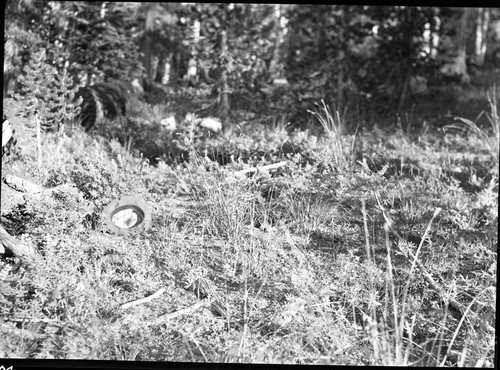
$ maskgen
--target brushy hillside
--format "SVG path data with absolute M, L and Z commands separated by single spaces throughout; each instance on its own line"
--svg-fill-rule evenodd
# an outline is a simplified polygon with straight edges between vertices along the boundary
M 15 258 L 1 258 L 0 311 L 0 357 L 166 361 L 298 363 L 303 364 L 493 366 L 495 338 L 498 213 L 498 111 L 495 98 L 490 100 L 489 127 L 477 128 L 471 121 L 443 130 L 426 125 L 411 130 L 411 121 L 385 129 L 377 127 L 339 136 L 339 118 L 323 106 L 315 116 L 323 126 L 322 136 L 312 130 L 288 132 L 282 123 L 271 126 L 239 125 L 217 135 L 180 129 L 177 139 L 159 125 L 139 126 L 142 120 L 159 112 L 149 106 L 137 107 L 127 122 L 111 122 L 92 136 L 75 127 L 62 137 L 47 133 L 43 138 L 43 165 L 39 168 L 29 120 L 17 117 L 10 119 L 18 136 L 17 148 L 3 169 L 53 190 L 50 196 L 26 196 L 24 202 L 2 211 L 2 224 L 11 235 L 30 246 L 42 257 L 37 263 L 25 264 Z M 153 207 L 152 228 L 140 234 L 117 236 L 103 231 L 100 213 L 109 202 L 126 195 L 139 195 Z M 238 170 L 285 161 L 285 165 L 269 171 L 254 171 L 238 177 Z M 15 112 L 15 101 L 4 101 L 4 111 Z M 146 159 L 158 156 L 154 166 Z

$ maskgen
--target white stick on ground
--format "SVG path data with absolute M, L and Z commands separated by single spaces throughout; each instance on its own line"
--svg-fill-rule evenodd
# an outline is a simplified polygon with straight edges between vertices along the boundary
M 289 163 L 287 161 L 283 161 L 277 163 L 259 167 L 253 167 L 238 171 L 234 173 L 234 176 L 241 176 L 251 172 L 256 172 L 267 171 L 273 169 L 274 169 L 285 166 Z
M 152 320 L 147 321 L 147 325 L 153 325 L 167 321 L 183 315 L 190 314 L 194 312 L 203 307 L 206 307 L 211 305 L 211 301 L 204 300 L 189 307 L 176 311 L 162 315 Z
M 166 289 L 165 288 L 161 288 L 156 292 L 147 297 L 132 301 L 126 303 L 121 305 L 120 307 L 121 309 L 125 309 L 131 307 L 141 304 L 146 303 L 158 297 L 166 291 Z

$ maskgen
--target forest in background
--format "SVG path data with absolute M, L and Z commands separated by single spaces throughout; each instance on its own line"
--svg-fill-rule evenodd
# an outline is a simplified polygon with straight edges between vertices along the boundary
M 16 80 L 37 51 L 46 49 L 46 63 L 54 67 L 57 74 L 70 76 L 77 87 L 112 81 L 131 84 L 133 80 L 149 104 L 170 103 L 171 109 L 179 117 L 193 111 L 218 117 L 228 124 L 230 120 L 267 122 L 282 120 L 303 128 L 312 108 L 322 100 L 349 120 L 358 122 L 413 109 L 423 100 L 440 101 L 444 111 L 454 101 L 446 88 L 455 83 L 470 83 L 473 76 L 486 68 L 498 68 L 500 63 L 500 8 L 451 8 L 394 6 L 254 4 L 66 2 L 22 0 L 6 2 L 5 18 L 4 94 L 20 88 Z M 437 105 L 429 109 L 442 113 Z

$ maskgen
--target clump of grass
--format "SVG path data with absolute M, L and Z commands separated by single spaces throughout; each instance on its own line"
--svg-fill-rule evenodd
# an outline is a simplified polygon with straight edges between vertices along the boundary
M 347 156 L 344 150 L 341 135 L 342 135 L 343 127 L 339 112 L 337 110 L 334 115 L 322 99 L 322 106 L 320 112 L 316 112 L 308 110 L 308 112 L 314 115 L 319 121 L 324 130 L 326 137 L 331 148 L 335 164 L 340 164 L 345 162 Z
M 453 124 L 448 127 L 453 128 L 463 128 L 463 126 L 479 137 L 494 156 L 498 165 L 499 160 L 500 130 L 500 118 L 498 108 L 498 102 L 499 98 L 497 89 L 494 85 L 488 93 L 488 100 L 490 112 L 483 112 L 487 118 L 491 129 L 491 133 L 486 129 L 482 129 L 474 122 L 468 119 L 461 117 L 454 118 L 462 123 L 462 125 Z

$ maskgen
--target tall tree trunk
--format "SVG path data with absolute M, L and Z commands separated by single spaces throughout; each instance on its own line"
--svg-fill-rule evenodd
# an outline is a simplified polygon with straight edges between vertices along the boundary
M 155 73 L 155 82 L 162 83 L 165 73 L 165 68 L 167 60 L 167 53 L 163 53 L 159 55 L 158 60 L 158 64 Z
M 151 81 L 152 77 L 152 73 L 151 69 L 152 65 L 151 41 L 149 35 L 146 35 L 142 47 L 144 57 L 143 59 L 143 63 L 145 68 L 146 76 L 149 81 Z
M 452 28 L 456 29 L 456 34 L 450 38 L 452 46 L 451 50 L 448 50 L 443 58 L 447 61 L 441 68 L 442 73 L 450 75 L 456 75 L 460 76 L 463 83 L 467 83 L 470 81 L 470 77 L 467 71 L 466 58 L 467 30 L 467 24 L 469 16 L 472 12 L 472 8 L 461 8 L 462 11 L 459 17 L 455 17 L 449 20 L 451 23 Z
M 191 28 L 191 34 L 192 40 L 190 49 L 189 58 L 187 62 L 187 68 L 186 75 L 183 77 L 187 80 L 195 84 L 199 81 L 200 77 L 204 78 L 207 74 L 207 71 L 199 65 L 198 47 L 201 37 L 201 22 L 197 19 L 195 19 Z
M 221 58 L 219 65 L 221 71 L 221 75 L 219 83 L 219 116 L 224 124 L 226 122 L 229 111 L 229 95 L 228 72 L 229 64 L 228 41 L 228 29 L 227 25 L 228 9 L 228 4 L 222 4 L 222 12 L 221 16 L 222 20 L 221 25 L 222 29 L 220 35 L 220 44 Z
M 220 117 L 224 122 L 226 120 L 229 110 L 229 88 L 228 81 L 227 58 L 227 30 L 223 30 L 221 33 L 221 43 L 222 55 L 225 57 L 221 66 L 221 74 L 219 96 L 220 105 L 219 109 Z
M 402 43 L 405 47 L 402 51 L 402 58 L 400 62 L 400 73 L 397 79 L 397 85 L 396 90 L 399 93 L 397 97 L 398 101 L 397 106 L 398 110 L 402 109 L 408 99 L 408 95 L 409 79 L 412 74 L 411 61 L 413 34 L 414 7 L 406 7 L 405 20 L 402 30 Z
M 468 18 L 471 13 L 472 9 L 468 8 L 463 8 L 463 13 L 460 19 L 459 25 L 458 36 L 458 51 L 457 64 L 459 67 L 459 73 L 462 77 L 462 82 L 467 83 L 471 80 L 467 72 L 466 57 L 467 32 L 467 22 Z
M 439 8 L 436 8 L 435 11 L 431 28 L 431 46 L 430 53 L 432 58 L 436 58 L 438 54 L 438 50 L 440 37 L 441 21 L 440 15 Z
M 273 80 L 280 77 L 280 70 L 279 66 L 280 62 L 280 53 L 281 45 L 283 41 L 283 31 L 281 25 L 281 4 L 274 4 L 274 20 L 273 33 L 275 38 L 274 42 L 272 58 L 270 62 L 269 69 L 270 76 Z
M 173 52 L 168 52 L 165 62 L 164 74 L 162 78 L 162 84 L 167 85 L 169 84 L 172 79 L 172 75 L 173 67 L 172 69 L 173 59 Z
M 341 22 L 338 34 L 338 42 L 340 46 L 338 53 L 337 60 L 338 69 L 337 74 L 337 86 L 336 109 L 338 111 L 344 110 L 344 88 L 345 78 L 344 74 L 345 54 L 344 49 L 346 45 L 344 34 L 345 24 L 345 9 L 341 9 Z
M 490 13 L 490 8 L 478 8 L 478 11 L 476 23 L 475 48 L 475 60 L 476 64 L 480 66 L 484 64 L 485 54 L 486 54 L 487 46 L 486 38 L 489 25 Z
M 145 21 L 145 37 L 141 47 L 144 56 L 143 61 L 147 78 L 150 82 L 154 80 L 153 60 L 153 55 L 151 38 L 152 37 L 148 34 L 154 30 L 154 21 L 157 14 L 158 9 L 156 4 L 152 3 L 147 5 Z

